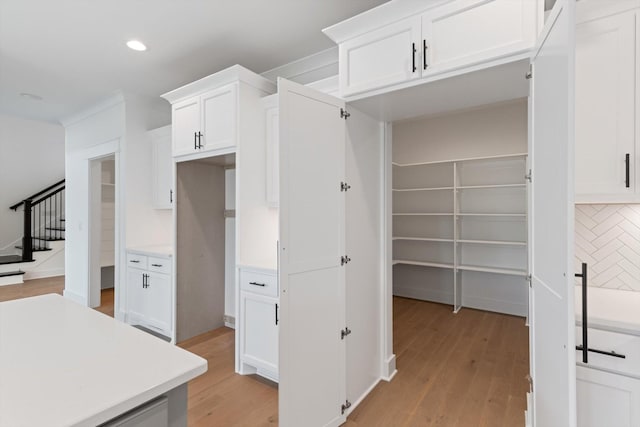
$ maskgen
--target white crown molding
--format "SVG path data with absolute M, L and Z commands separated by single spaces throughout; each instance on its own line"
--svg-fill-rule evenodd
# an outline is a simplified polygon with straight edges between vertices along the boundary
M 260 75 L 274 82 L 280 77 L 301 83 L 308 83 L 302 81 L 304 76 L 333 66 L 337 67 L 338 61 L 338 48 L 335 46 L 330 48 L 299 59 L 264 72 Z

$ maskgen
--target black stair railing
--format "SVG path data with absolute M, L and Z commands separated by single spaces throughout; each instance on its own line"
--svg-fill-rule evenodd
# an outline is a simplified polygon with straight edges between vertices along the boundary
M 65 181 L 64 179 L 52 185 L 11 206 L 10 209 L 16 211 L 23 206 L 23 235 L 21 248 L 22 252 L 22 260 L 26 262 L 33 260 L 33 251 L 47 250 L 48 246 L 47 241 L 64 240 L 65 202 Z

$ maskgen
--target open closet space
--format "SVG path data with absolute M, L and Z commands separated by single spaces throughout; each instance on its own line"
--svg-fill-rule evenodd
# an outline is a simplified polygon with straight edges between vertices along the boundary
M 235 301 L 234 296 L 235 274 L 235 223 L 235 154 L 224 155 L 176 163 L 176 257 L 176 341 L 180 342 L 225 325 L 226 316 L 233 318 Z

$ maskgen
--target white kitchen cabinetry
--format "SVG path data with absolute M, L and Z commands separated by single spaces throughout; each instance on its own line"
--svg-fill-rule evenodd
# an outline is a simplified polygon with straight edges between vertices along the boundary
M 577 426 L 582 427 L 600 427 L 604 426 L 627 427 L 634 427 L 640 425 L 640 380 L 638 379 L 612 373 L 582 366 L 578 366 L 576 371 L 577 387 Z
M 457 0 L 426 10 L 403 10 L 395 5 L 388 5 L 389 12 L 385 17 L 381 14 L 362 21 L 355 19 L 328 28 L 323 31 L 339 45 L 340 92 L 343 97 L 402 83 L 467 66 L 524 52 L 533 47 L 541 21 L 542 2 L 526 0 Z M 393 19 L 404 14 L 404 19 Z
M 255 95 L 264 96 L 273 92 L 274 84 L 241 66 L 236 65 L 167 93 L 162 96 L 172 104 L 172 125 L 173 155 L 181 161 L 207 157 L 234 152 L 240 138 L 239 123 L 244 115 L 253 108 L 252 100 Z
M 240 339 L 240 357 L 242 365 L 241 373 L 256 373 L 272 380 L 278 381 L 278 344 L 279 302 L 278 295 L 277 272 L 268 270 L 243 267 L 240 270 L 240 329 L 239 333 Z
M 272 95 L 263 99 L 263 105 L 265 112 L 265 127 L 266 161 L 266 202 L 269 207 L 278 207 L 279 199 L 279 157 L 278 152 L 279 130 L 279 111 L 277 101 L 277 95 Z
M 171 125 L 149 131 L 152 145 L 152 201 L 154 209 L 171 209 L 173 205 L 173 165 L 171 141 Z
M 635 109 L 638 98 L 636 84 L 637 58 L 636 11 L 623 13 L 583 22 L 576 27 L 576 146 L 575 154 L 576 168 L 576 201 L 587 203 L 619 203 L 640 201 L 637 178 L 638 158 Z
M 127 287 L 128 293 L 127 316 L 127 323 L 146 327 L 170 338 L 172 337 L 172 289 L 171 284 L 172 258 L 166 251 L 129 249 L 127 253 Z

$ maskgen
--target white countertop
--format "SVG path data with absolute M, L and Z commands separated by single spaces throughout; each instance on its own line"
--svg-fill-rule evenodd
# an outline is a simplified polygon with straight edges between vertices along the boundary
M 0 427 L 53 426 L 94 426 L 111 419 L 204 373 L 208 369 L 206 360 L 96 311 L 54 294 L 40 296 L 0 303 Z
M 588 327 L 635 335 L 640 335 L 640 292 L 610 289 L 600 288 L 588 286 L 587 303 L 587 312 L 588 316 L 587 323 Z M 575 303 L 576 325 L 581 325 L 582 301 L 582 293 L 580 285 L 575 287 Z
M 151 245 L 147 246 L 128 247 L 126 252 L 133 252 L 148 255 L 166 257 L 171 257 L 173 254 L 173 247 L 169 245 Z

